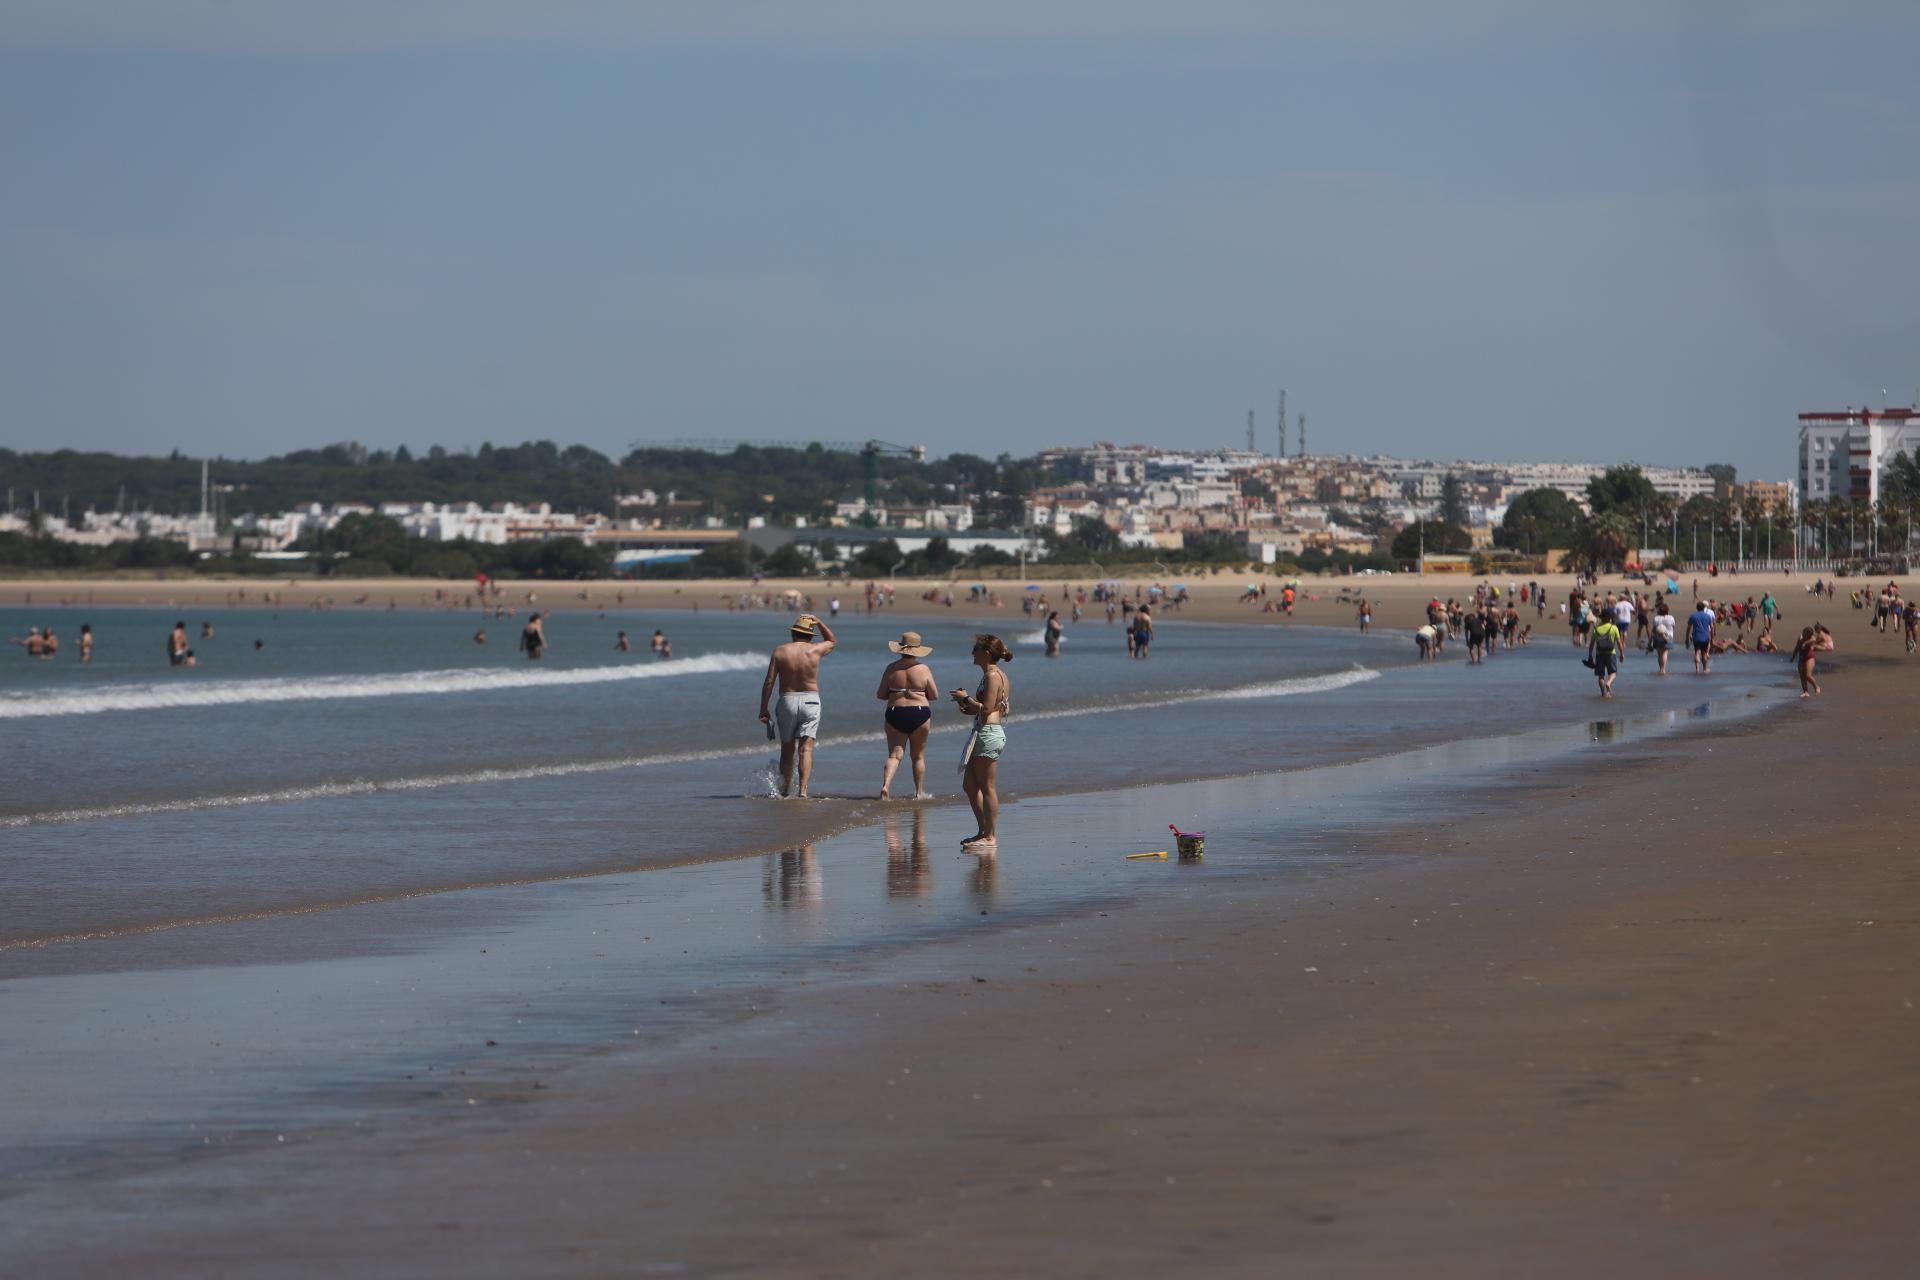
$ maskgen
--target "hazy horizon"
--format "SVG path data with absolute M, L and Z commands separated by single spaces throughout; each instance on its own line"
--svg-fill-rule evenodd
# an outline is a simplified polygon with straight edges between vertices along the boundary
M 1450 459 L 1734 464 L 1744 478 L 1792 477 L 1798 412 L 1912 402 L 1920 374 L 1912 179 L 1899 160 L 1920 150 L 1920 8 L 1868 1 L 1827 6 L 1624 3 L 1552 14 L 1513 0 L 1430 6 L 1201 0 L 1176 12 L 1135 0 L 924 7 L 827 0 L 806 6 L 340 0 L 340 4 L 0 0 L 0 269 L 0 444 L 254 459 L 351 439 L 383 449 L 552 440 L 622 456 L 635 441 L 679 438 L 886 440 L 991 456 L 1101 440 L 1182 448 L 1242 447 L 1251 408 L 1261 451 L 1274 451 L 1276 394 L 1307 416 L 1312 452 Z

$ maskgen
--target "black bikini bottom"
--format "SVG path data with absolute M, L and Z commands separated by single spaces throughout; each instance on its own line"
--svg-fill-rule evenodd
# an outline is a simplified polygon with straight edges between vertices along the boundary
M 909 735 L 930 721 L 931 707 L 906 705 L 886 709 L 885 720 L 888 725 L 903 735 Z

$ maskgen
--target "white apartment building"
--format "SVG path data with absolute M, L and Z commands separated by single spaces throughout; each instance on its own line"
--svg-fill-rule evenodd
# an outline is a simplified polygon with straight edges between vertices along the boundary
M 1800 493 L 1810 500 L 1849 499 L 1879 500 L 1881 473 L 1895 453 L 1911 453 L 1920 443 L 1920 408 L 1902 408 L 1874 411 L 1863 409 L 1834 412 L 1815 412 L 1799 414 L 1798 480 Z

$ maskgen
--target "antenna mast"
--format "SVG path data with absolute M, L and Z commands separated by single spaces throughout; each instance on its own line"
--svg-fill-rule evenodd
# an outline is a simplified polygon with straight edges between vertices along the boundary
M 1278 457 L 1283 459 L 1287 456 L 1286 441 L 1287 418 L 1286 407 L 1286 392 L 1283 387 L 1279 392 L 1277 427 L 1278 443 Z
M 1256 444 L 1255 437 L 1255 411 L 1249 410 L 1247 417 L 1247 450 L 1250 454 L 1255 451 Z
M 1298 455 L 1304 458 L 1307 454 L 1307 435 L 1306 431 L 1307 415 L 1302 411 L 1298 416 L 1298 428 L 1299 436 Z

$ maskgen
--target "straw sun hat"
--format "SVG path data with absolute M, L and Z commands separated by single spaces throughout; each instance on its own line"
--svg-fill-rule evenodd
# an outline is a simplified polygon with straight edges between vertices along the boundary
M 919 632 L 907 631 L 902 633 L 900 640 L 896 642 L 888 642 L 888 648 L 894 653 L 908 656 L 921 657 L 927 656 L 933 651 L 931 647 L 921 643 L 922 638 Z

